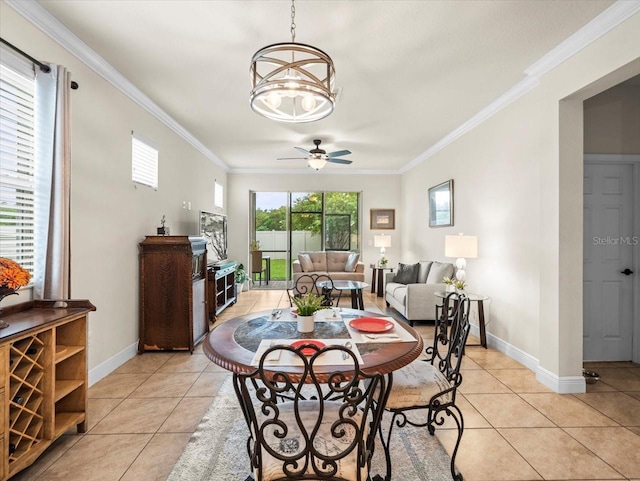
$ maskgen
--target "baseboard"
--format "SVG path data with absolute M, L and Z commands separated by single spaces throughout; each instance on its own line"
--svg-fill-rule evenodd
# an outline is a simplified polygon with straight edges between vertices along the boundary
M 135 342 L 112 357 L 108 359 L 89 371 L 88 380 L 90 386 L 98 382 L 123 364 L 137 355 L 138 346 L 138 342 Z
M 539 360 L 527 353 L 515 347 L 496 336 L 490 333 L 487 333 L 487 343 L 488 345 L 505 354 L 512 359 L 524 365 L 531 370 L 535 372 L 539 364 Z M 479 338 L 479 327 L 475 325 L 471 324 L 471 334 Z
M 560 377 L 541 367 L 538 359 L 504 341 L 491 333 L 487 333 L 487 344 L 497 350 L 503 353 L 512 359 L 522 364 L 535 373 L 537 381 L 558 393 L 564 394 L 573 393 L 584 393 L 586 389 L 585 379 L 581 376 L 572 376 Z M 471 333 L 479 338 L 479 327 L 471 324 Z
M 554 391 L 561 394 L 582 393 L 586 393 L 586 383 L 583 376 L 570 376 L 560 377 L 553 373 L 539 366 L 537 367 L 536 374 L 536 379 L 540 382 Z

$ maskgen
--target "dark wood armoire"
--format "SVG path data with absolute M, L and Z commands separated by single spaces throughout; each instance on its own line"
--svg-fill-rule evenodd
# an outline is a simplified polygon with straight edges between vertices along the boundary
M 138 349 L 140 353 L 153 350 L 188 350 L 192 353 L 195 345 L 204 338 L 209 329 L 207 303 L 207 273 L 206 240 L 199 237 L 177 236 L 148 236 L 140 244 L 140 301 L 139 330 L 140 337 Z

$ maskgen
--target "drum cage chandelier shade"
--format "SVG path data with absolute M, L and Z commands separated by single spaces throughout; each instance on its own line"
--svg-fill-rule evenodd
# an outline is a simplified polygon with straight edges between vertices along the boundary
M 263 48 L 254 54 L 250 70 L 252 86 L 251 97 L 251 108 L 256 112 L 270 119 L 286 122 L 310 122 L 325 118 L 333 112 L 335 101 L 333 93 L 335 74 L 333 62 L 327 54 L 313 46 L 296 43 L 278 43 Z

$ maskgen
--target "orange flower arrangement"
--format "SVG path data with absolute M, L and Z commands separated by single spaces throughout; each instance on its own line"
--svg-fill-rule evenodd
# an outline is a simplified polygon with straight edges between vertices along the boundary
M 28 284 L 31 277 L 29 271 L 23 268 L 16 262 L 10 259 L 0 257 L 0 288 L 7 288 L 15 290 Z

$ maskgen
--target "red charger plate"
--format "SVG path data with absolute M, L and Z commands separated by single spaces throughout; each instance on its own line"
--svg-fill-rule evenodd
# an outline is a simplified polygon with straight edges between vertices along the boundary
M 350 327 L 362 332 L 371 333 L 380 333 L 389 331 L 394 328 L 394 323 L 390 321 L 382 319 L 376 318 L 359 318 L 353 320 L 349 322 Z
M 297 348 L 303 345 L 307 344 L 311 344 L 315 346 L 319 349 L 325 348 L 325 344 L 323 342 L 315 340 L 310 340 L 301 340 L 291 343 L 291 347 Z M 311 356 L 317 352 L 314 348 L 305 348 L 301 350 L 302 354 L 306 356 Z

